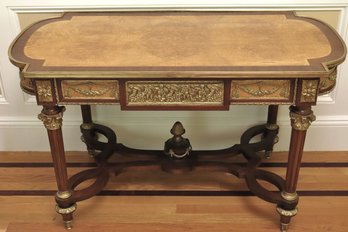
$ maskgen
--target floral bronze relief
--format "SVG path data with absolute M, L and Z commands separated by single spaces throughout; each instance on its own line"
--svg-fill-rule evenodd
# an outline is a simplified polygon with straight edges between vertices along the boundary
M 301 96 L 300 100 L 303 104 L 303 102 L 316 102 L 317 95 L 318 91 L 319 80 L 304 80 L 302 81 Z
M 126 97 L 128 105 L 156 105 L 169 104 L 192 105 L 198 104 L 207 105 L 222 105 L 224 98 L 224 81 L 128 81 L 126 84 Z
M 51 82 L 50 80 L 41 80 L 39 81 L 35 81 L 36 85 L 36 91 L 38 102 L 53 102 L 54 100 L 53 96 L 53 92 Z

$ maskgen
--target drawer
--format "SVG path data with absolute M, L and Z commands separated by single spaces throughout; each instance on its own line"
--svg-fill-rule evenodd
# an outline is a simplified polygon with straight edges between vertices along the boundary
M 117 80 L 58 80 L 57 83 L 58 94 L 59 102 L 64 103 L 74 103 L 72 102 L 81 103 L 97 103 L 101 102 L 112 103 L 117 103 L 119 99 L 119 85 Z
M 227 95 L 225 93 L 230 90 L 226 88 L 228 81 L 221 80 L 144 80 L 145 81 L 133 80 L 124 81 L 121 88 L 123 94 L 121 98 L 121 107 L 124 109 L 171 109 L 176 110 L 180 109 L 197 110 L 203 109 L 208 110 L 227 110 L 229 105 Z
M 230 96 L 231 104 L 268 104 L 272 103 L 281 104 L 290 104 L 294 102 L 295 82 L 297 81 L 294 79 L 266 79 L 258 80 L 260 79 L 246 80 L 231 80 L 231 87 Z

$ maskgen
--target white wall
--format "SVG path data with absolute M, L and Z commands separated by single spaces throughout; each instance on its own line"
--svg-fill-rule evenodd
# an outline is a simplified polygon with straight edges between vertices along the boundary
M 177 1 L 171 0 L 167 1 L 153 0 L 113 1 L 101 0 L 97 1 L 39 0 L 0 0 L 0 128 L 0 150 L 48 150 L 48 143 L 45 130 L 37 117 L 41 107 L 36 106 L 34 98 L 26 96 L 20 89 L 18 71 L 8 60 L 7 50 L 14 37 L 20 32 L 17 13 L 30 12 L 61 12 L 65 10 L 126 10 L 163 9 L 226 10 L 307 10 L 340 11 L 338 30 L 344 40 L 348 41 L 347 31 L 348 21 L 348 0 L 326 0 L 316 1 L 304 0 L 262 1 L 258 0 L 250 1 L 225 1 L 221 0 L 199 1 L 193 0 Z M 211 149 L 228 146 L 238 141 L 240 133 L 248 126 L 263 122 L 266 117 L 266 106 L 232 106 L 229 112 L 134 112 L 120 111 L 119 106 L 99 106 L 93 108 L 94 119 L 99 122 L 111 126 L 117 130 L 119 141 L 125 144 L 136 147 L 162 149 L 164 141 L 170 136 L 169 131 L 173 123 L 178 120 L 183 122 L 194 149 Z M 338 86 L 331 94 L 320 98 L 318 104 L 314 109 L 317 119 L 309 130 L 305 150 L 348 150 L 348 101 L 348 76 L 348 61 L 339 67 Z M 68 106 L 64 119 L 63 132 L 65 136 L 66 150 L 85 150 L 84 146 L 79 139 L 80 135 L 79 131 L 80 117 L 79 108 L 75 106 Z M 277 150 L 287 150 L 290 130 L 287 106 L 281 106 L 279 117 L 279 123 L 281 127 L 280 140 L 276 147 Z

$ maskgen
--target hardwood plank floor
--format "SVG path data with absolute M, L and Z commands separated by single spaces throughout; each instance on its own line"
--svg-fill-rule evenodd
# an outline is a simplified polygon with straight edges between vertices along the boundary
M 155 231 L 167 232 L 178 231 L 208 232 L 223 231 L 244 232 L 253 231 L 268 232 L 277 231 L 279 216 L 275 210 L 275 206 L 252 196 L 248 196 L 248 191 L 243 181 L 222 173 L 214 173 L 194 172 L 187 175 L 171 175 L 161 172 L 151 172 L 140 171 L 129 173 L 125 173 L 112 178 L 103 194 L 78 204 L 78 209 L 75 214 L 75 232 L 81 232 L 108 231 L 112 232 Z M 62 226 L 60 216 L 55 213 L 53 195 L 56 189 L 53 170 L 50 166 L 50 155 L 46 152 L 37 153 L 33 152 L 28 153 L 0 152 L 0 232 L 33 232 L 41 231 L 54 232 L 65 231 Z M 307 152 L 304 156 L 304 163 L 301 173 L 299 184 L 299 192 L 301 196 L 299 207 L 299 214 L 293 220 L 290 232 L 307 231 L 323 232 L 328 231 L 343 232 L 348 231 L 348 165 L 348 152 Z M 69 152 L 67 156 L 70 163 L 69 174 L 91 167 L 91 160 L 85 152 Z M 265 169 L 271 170 L 281 175 L 285 174 L 286 153 L 275 153 L 272 159 L 266 161 Z M 114 196 L 112 195 L 134 194 L 139 196 Z M 199 194 L 205 196 L 189 196 Z
M 133 172 L 126 172 L 111 178 L 105 189 L 106 190 L 191 190 L 197 190 L 226 191 L 231 190 L 240 191 L 244 191 L 248 190 L 244 180 L 224 173 L 214 172 L 194 172 L 183 175 L 173 175 L 159 171 L 145 172 L 147 171 L 135 171 Z M 56 184 L 53 172 L 53 168 L 7 168 L 0 168 L 0 195 L 2 190 L 15 190 L 19 191 L 24 190 L 49 190 L 56 191 Z M 348 167 L 343 168 L 339 167 L 318 168 L 314 167 L 307 168 L 303 167 L 300 172 L 301 176 L 298 185 L 298 191 L 318 191 L 318 181 L 320 181 L 320 190 L 338 190 L 343 191 L 348 190 Z M 285 177 L 285 168 L 263 168 L 280 175 Z M 72 175 L 87 168 L 70 168 L 68 173 Z M 264 182 L 264 185 L 272 189 L 272 186 Z M 32 180 L 35 180 L 34 184 Z

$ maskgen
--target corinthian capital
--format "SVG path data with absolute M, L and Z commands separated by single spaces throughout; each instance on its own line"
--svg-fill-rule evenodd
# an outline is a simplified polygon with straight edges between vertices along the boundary
M 46 129 L 51 130 L 56 130 L 61 128 L 62 124 L 63 112 L 65 111 L 65 107 L 59 107 L 55 114 L 48 114 L 43 111 L 38 115 L 38 117 L 43 123 Z
M 312 111 L 311 113 L 306 115 L 302 115 L 298 113 L 294 112 L 290 112 L 291 125 L 293 129 L 302 131 L 306 131 L 309 127 L 313 121 L 315 121 L 316 118 Z

